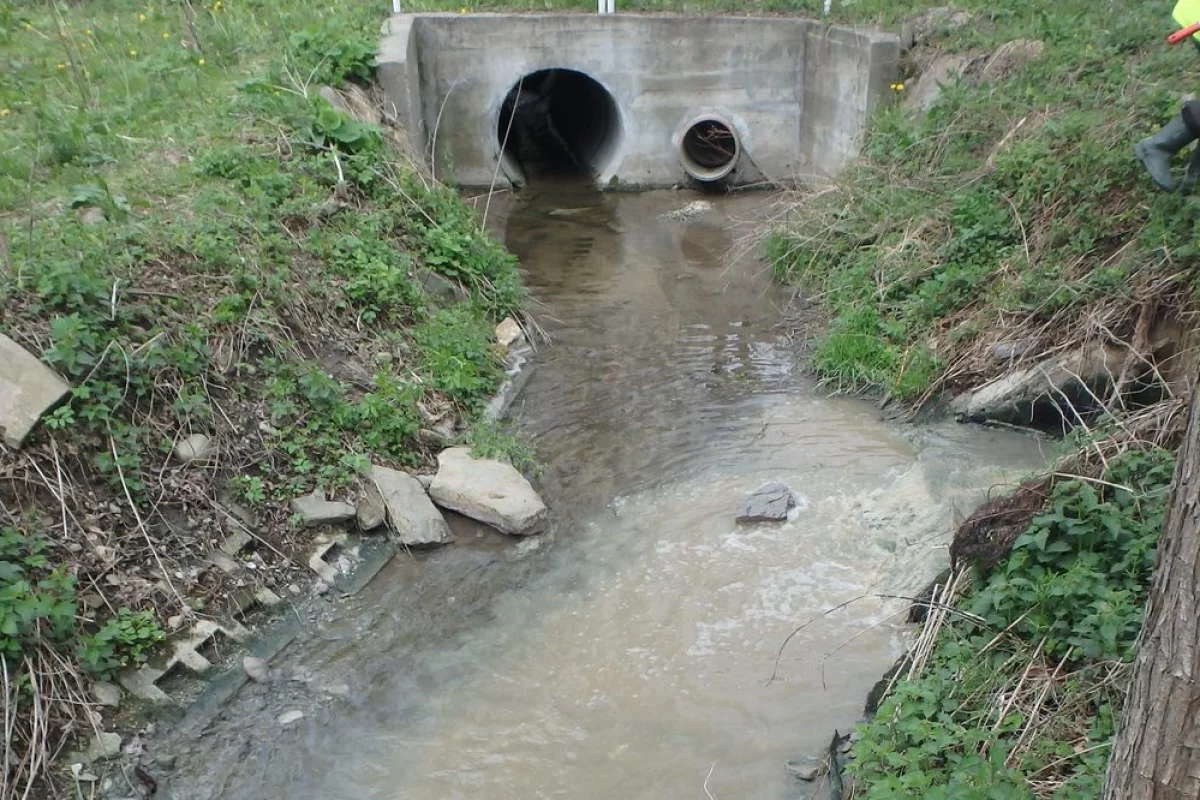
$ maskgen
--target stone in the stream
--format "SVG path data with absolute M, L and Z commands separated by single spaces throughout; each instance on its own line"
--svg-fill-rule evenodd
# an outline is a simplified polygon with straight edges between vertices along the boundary
M 469 448 L 461 447 L 444 450 L 438 457 L 438 470 L 429 489 L 430 495 L 438 505 L 492 526 L 505 533 L 513 535 L 526 535 L 538 532 L 546 519 L 547 511 L 545 504 L 526 479 L 511 465 L 498 461 L 472 458 Z
M 277 721 L 281 726 L 285 726 L 304 718 L 304 713 L 299 710 L 290 710 L 281 714 L 277 717 Z
M 787 762 L 785 766 L 786 770 L 794 777 L 802 781 L 809 782 L 815 781 L 822 773 L 822 764 L 814 762 L 810 760 L 795 760 Z
M 0 334 L 0 432 L 6 445 L 14 450 L 20 448 L 39 420 L 70 390 L 70 386 L 41 361 L 7 336 Z
M 382 497 L 395 540 L 400 544 L 407 546 L 435 545 L 448 541 L 451 536 L 449 527 L 419 481 L 407 473 L 379 466 L 372 466 L 370 476 Z
M 266 682 L 269 678 L 270 670 L 267 661 L 261 658 L 246 655 L 243 659 L 243 668 L 248 677 L 254 681 L 260 683 Z
M 795 499 L 790 489 L 782 483 L 772 482 L 762 485 L 746 496 L 737 509 L 736 522 L 780 521 L 787 518 L 789 511 L 795 506 Z
M 354 506 L 344 502 L 328 501 L 320 489 L 309 495 L 294 499 L 291 503 L 292 512 L 300 517 L 302 524 L 306 527 L 317 527 L 323 525 L 342 523 L 353 519 L 356 515 L 356 510 Z

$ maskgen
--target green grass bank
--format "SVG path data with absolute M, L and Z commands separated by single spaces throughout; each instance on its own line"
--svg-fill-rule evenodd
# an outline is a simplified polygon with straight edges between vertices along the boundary
M 512 437 L 477 420 L 504 375 L 492 329 L 505 317 L 520 315 L 525 299 L 515 262 L 451 188 L 433 182 L 392 144 L 396 137 L 371 108 L 350 117 L 321 97 L 321 86 L 369 85 L 383 5 L 282 0 L 177 2 L 98 0 L 79 4 L 18 2 L 0 9 L 0 329 L 71 382 L 71 392 L 19 452 L 0 448 L 0 635 L 8 765 L 0 796 L 20 797 L 61 751 L 91 734 L 89 682 L 143 659 L 166 634 L 202 618 L 234 614 L 245 591 L 261 584 L 286 597 L 291 583 L 305 584 L 308 540 L 289 512 L 289 500 L 320 488 L 336 499 L 357 493 L 360 468 L 370 462 L 415 469 L 446 444 L 465 441 L 496 455 L 517 452 Z M 238 557 L 249 568 L 237 581 L 207 563 L 210 552 L 249 523 L 255 539 Z M 182 465 L 172 449 L 194 433 L 211 439 L 211 457 Z
M 1085 392 L 1085 405 L 1052 473 L 988 504 L 964 521 L 954 541 L 957 569 L 938 589 L 909 655 L 891 679 L 888 693 L 852 748 L 845 779 L 850 795 L 867 798 L 1098 798 L 1142 621 L 1185 406 L 1195 377 L 1196 199 L 1157 191 L 1132 157 L 1131 145 L 1177 115 L 1198 56 L 1192 47 L 1169 48 L 1163 40 L 1174 28 L 1170 4 L 982 3 L 964 0 L 933 24 L 920 25 L 892 102 L 874 118 L 860 161 L 833 184 L 795 193 L 768 245 L 776 276 L 820 301 L 829 318 L 813 342 L 812 369 L 834 390 L 876 392 L 913 406 L 965 392 L 1011 372 L 1094 348 L 1116 356 L 1107 381 Z M 849 22 L 882 23 L 897 31 L 938 3 L 859 3 L 833 8 Z M 935 99 L 909 98 L 927 73 L 950 66 Z

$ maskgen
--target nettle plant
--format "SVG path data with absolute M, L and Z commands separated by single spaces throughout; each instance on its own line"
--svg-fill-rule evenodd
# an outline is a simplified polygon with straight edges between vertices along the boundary
M 75 657 L 85 670 L 97 676 L 107 677 L 119 668 L 144 661 L 152 647 L 165 638 L 165 633 L 151 611 L 121 608 L 117 615 L 89 631 L 80 626 L 75 578 L 64 566 L 52 566 L 50 541 L 39 533 L 14 527 L 0 528 L 0 656 L 14 666 L 14 671 L 40 648 L 47 648 Z

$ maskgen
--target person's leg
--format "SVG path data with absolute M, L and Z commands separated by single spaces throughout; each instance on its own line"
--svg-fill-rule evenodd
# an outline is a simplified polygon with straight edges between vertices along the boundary
M 1200 101 L 1193 100 L 1185 103 L 1181 112 L 1181 116 L 1194 137 L 1200 140 Z M 1190 192 L 1200 179 L 1200 145 L 1193 151 L 1186 173 L 1181 185 L 1181 191 Z
M 1134 153 L 1157 186 L 1165 191 L 1174 191 L 1178 186 L 1171 172 L 1171 158 L 1189 143 L 1200 137 L 1200 133 L 1194 132 L 1188 121 L 1191 116 L 1194 123 L 1200 123 L 1200 105 L 1192 101 L 1185 105 L 1180 115 L 1174 118 L 1154 135 L 1135 144 Z M 1200 131 L 1200 124 L 1195 130 Z

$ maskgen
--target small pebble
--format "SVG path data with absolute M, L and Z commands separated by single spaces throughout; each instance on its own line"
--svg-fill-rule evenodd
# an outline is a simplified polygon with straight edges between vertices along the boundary
M 301 710 L 290 710 L 280 715 L 277 719 L 279 724 L 285 726 L 297 721 L 305 716 Z

